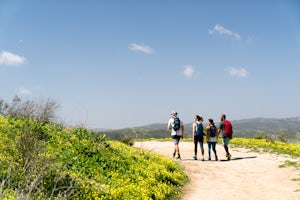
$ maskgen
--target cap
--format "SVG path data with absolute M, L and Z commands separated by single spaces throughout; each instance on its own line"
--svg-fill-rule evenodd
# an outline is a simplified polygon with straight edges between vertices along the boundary
M 177 113 L 174 109 L 171 113 L 171 115 L 177 115 Z

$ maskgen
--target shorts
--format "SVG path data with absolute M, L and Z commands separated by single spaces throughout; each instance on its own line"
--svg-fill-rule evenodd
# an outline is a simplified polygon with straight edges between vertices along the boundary
M 228 137 L 224 138 L 223 136 L 222 141 L 222 142 L 224 146 L 228 146 L 229 144 L 229 142 L 230 138 Z
M 172 137 L 174 145 L 178 145 L 180 140 L 181 136 L 177 135 L 173 135 L 170 137 Z

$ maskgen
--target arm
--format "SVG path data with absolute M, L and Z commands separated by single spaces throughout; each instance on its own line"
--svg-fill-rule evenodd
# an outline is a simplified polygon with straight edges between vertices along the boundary
M 196 132 L 196 128 L 197 124 L 195 123 L 193 123 L 192 134 L 192 139 L 194 139 L 194 133 Z
M 184 138 L 184 127 L 185 126 L 181 125 L 181 137 Z
M 222 130 L 224 125 L 223 126 L 223 122 L 221 122 L 218 129 L 217 130 L 217 137 L 220 135 L 221 131 Z
M 168 122 L 167 127 L 168 130 L 171 130 L 172 129 L 171 120 L 171 118 Z
M 168 124 L 167 127 L 168 130 L 171 130 L 172 128 L 170 124 Z
M 217 140 L 219 135 L 220 135 L 221 129 L 219 128 L 217 128 Z
M 217 127 L 216 130 L 217 128 L 216 132 L 216 136 L 217 144 L 218 142 L 219 138 L 218 140 L 220 133 L 220 128 Z
M 209 140 L 210 136 L 209 137 L 210 133 L 209 135 L 210 129 L 210 127 L 208 125 L 206 128 L 206 139 L 208 144 Z

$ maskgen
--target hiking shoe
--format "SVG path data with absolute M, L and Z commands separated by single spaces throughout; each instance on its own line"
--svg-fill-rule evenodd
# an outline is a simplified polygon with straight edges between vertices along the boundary
M 181 157 L 179 156 L 178 155 L 177 160 L 181 160 Z
M 175 154 L 177 153 L 173 153 L 173 158 L 175 158 Z
M 218 161 L 218 157 L 216 155 L 215 157 L 215 161 Z
M 197 156 L 193 156 L 193 159 L 196 160 L 197 160 Z
M 230 154 L 226 156 L 228 161 L 229 160 L 231 159 L 231 154 Z
M 208 160 L 211 160 L 211 157 L 209 157 Z

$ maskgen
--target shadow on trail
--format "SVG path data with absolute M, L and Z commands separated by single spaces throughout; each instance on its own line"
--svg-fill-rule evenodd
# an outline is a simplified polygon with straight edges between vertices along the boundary
M 224 162 L 227 161 L 233 161 L 245 159 L 253 159 L 258 157 L 256 156 L 251 156 L 247 157 L 235 157 L 230 159 L 230 160 L 224 159 L 220 159 L 218 160 Z M 206 160 L 202 161 L 201 159 L 194 160 L 193 158 L 184 158 L 180 160 L 176 160 L 179 161 L 189 161 L 202 162 L 216 162 L 214 159 L 210 160 L 204 159 Z
M 231 158 L 230 160 L 224 159 L 220 159 L 220 161 L 233 161 L 245 159 L 253 159 L 258 157 L 256 156 L 251 156 L 247 157 L 239 157 Z
M 196 161 L 205 162 L 200 159 L 194 160 L 196 159 L 190 158 L 183 158 L 185 159 L 181 159 L 181 161 L 193 161 L 198 162 Z M 204 160 L 207 161 L 209 160 Z

